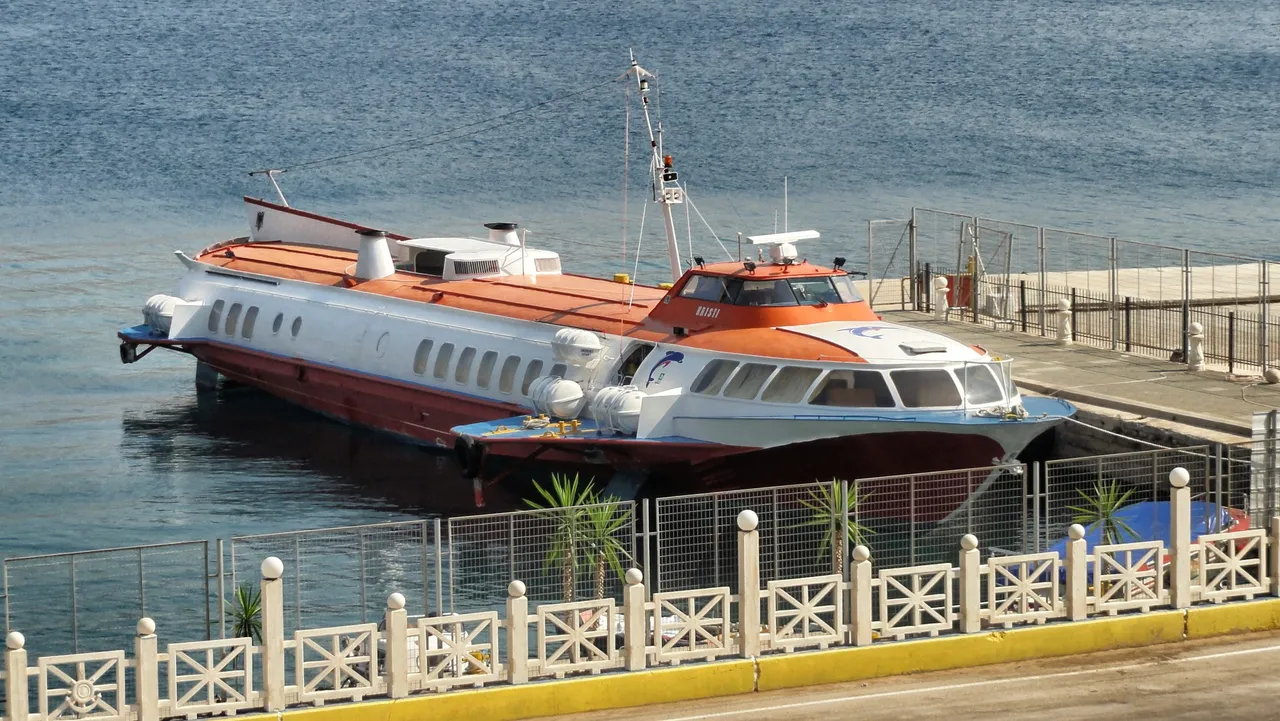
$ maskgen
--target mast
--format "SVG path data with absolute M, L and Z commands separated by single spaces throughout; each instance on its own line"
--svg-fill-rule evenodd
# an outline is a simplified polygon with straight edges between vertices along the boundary
M 650 114 L 649 97 L 650 78 L 657 80 L 656 76 L 638 65 L 632 52 L 630 68 L 621 76 L 634 82 L 639 92 L 650 142 L 650 165 L 653 199 L 661 208 L 667 239 L 669 258 L 673 282 L 677 281 L 683 272 L 671 205 L 683 204 L 683 190 L 677 183 L 678 175 L 674 169 L 671 156 L 663 154 L 661 145 L 662 129 L 660 119 L 656 130 Z

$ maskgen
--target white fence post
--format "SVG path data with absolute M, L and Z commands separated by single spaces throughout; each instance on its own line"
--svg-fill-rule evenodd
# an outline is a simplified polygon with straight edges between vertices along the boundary
M 285 670 L 283 592 L 283 580 L 284 564 L 279 558 L 272 556 L 264 560 L 261 565 L 262 578 L 260 588 L 261 622 L 263 646 L 262 654 L 263 707 L 268 712 L 277 712 L 285 709 Z
M 624 637 L 626 666 L 627 670 L 641 670 L 645 668 L 647 635 L 645 605 L 645 588 L 643 584 L 643 574 L 639 569 L 631 568 L 625 573 L 624 610 Z M 655 622 L 655 645 L 661 643 L 661 639 L 656 633 L 656 620 Z
M 758 657 L 760 650 L 760 584 L 758 518 L 754 512 L 748 509 L 742 511 L 737 517 L 738 537 L 739 615 L 739 651 L 742 656 L 748 658 Z
M 1171 536 L 1170 561 L 1170 600 L 1173 608 L 1186 608 L 1191 605 L 1190 508 L 1190 490 L 1188 486 L 1191 474 L 1184 468 L 1178 467 L 1169 472 L 1169 480 L 1172 487 L 1171 492 L 1170 526 Z
M 960 540 L 961 550 L 959 560 L 960 588 L 960 632 L 965 633 L 975 633 L 981 631 L 980 556 L 978 549 L 978 540 L 973 534 L 965 534 Z
M 1203 325 L 1198 322 L 1194 322 L 1189 325 L 1188 352 L 1186 360 L 1189 370 L 1198 372 L 1205 370 L 1205 360 L 1203 347 L 1205 338 Z
M 1270 545 L 1269 550 L 1270 591 L 1272 596 L 1280 596 L 1280 516 L 1271 518 L 1270 531 L 1268 541 Z
M 1072 332 L 1072 306 L 1070 300 L 1064 298 L 1059 300 L 1058 305 L 1057 332 L 1057 344 L 1062 345 L 1073 345 Z
M 387 694 L 389 698 L 402 698 L 407 696 L 409 691 L 408 668 L 407 613 L 404 607 L 406 602 L 403 595 L 397 592 L 389 595 L 386 602 L 385 621 L 386 646 L 385 665 L 385 675 L 387 686 Z M 424 660 L 423 653 L 426 649 L 418 648 L 419 664 Z
M 1069 541 L 1066 550 L 1066 600 L 1068 619 L 1074 621 L 1084 620 L 1088 613 L 1087 603 L 1088 597 L 1088 570 L 1087 543 L 1084 539 L 1085 529 L 1081 524 L 1072 524 L 1068 530 Z
M 5 667 L 6 674 L 5 687 L 7 710 L 5 721 L 28 721 L 29 716 L 28 705 L 28 678 L 27 653 L 24 648 L 25 638 L 21 633 L 14 631 L 8 634 L 6 638 Z
M 136 629 L 137 633 L 135 640 L 136 682 L 138 709 L 138 721 L 159 721 L 159 681 L 158 640 L 155 633 L 156 627 L 154 620 L 144 617 L 138 621 Z
M 529 658 L 528 639 L 528 600 L 526 596 L 526 586 L 522 581 L 512 580 L 508 587 L 508 597 L 506 605 L 507 661 L 507 681 L 512 684 L 521 684 L 528 682 L 528 662 Z
M 850 604 L 851 630 L 851 640 L 854 646 L 866 646 L 872 643 L 873 608 L 872 603 L 872 567 L 869 549 L 864 545 L 857 545 L 852 552 L 853 564 L 851 576 L 851 600 Z

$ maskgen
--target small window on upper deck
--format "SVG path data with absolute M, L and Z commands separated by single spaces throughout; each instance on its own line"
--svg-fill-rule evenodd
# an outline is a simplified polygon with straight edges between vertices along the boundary
M 895 402 L 883 375 L 879 372 L 869 371 L 836 370 L 829 372 L 809 401 L 811 405 L 847 407 L 874 407 L 891 408 L 896 406 Z
M 437 356 L 433 371 L 433 376 L 438 379 L 444 379 L 446 378 L 454 346 L 452 343 L 445 343 L 440 347 Z
M 960 405 L 961 398 L 953 376 L 948 371 L 941 369 L 923 369 L 921 370 L 899 370 L 891 371 L 890 375 L 905 406 L 914 408 L 927 407 L 954 407 Z
M 228 312 L 224 329 L 227 336 L 235 336 L 236 327 L 239 320 L 242 307 L 242 303 L 233 303 Z
M 208 323 L 208 331 L 216 333 L 220 325 L 222 311 L 225 305 L 224 300 L 216 300 L 211 308 Z
M 780 403 L 798 403 L 805 397 L 805 393 L 821 372 L 816 368 L 786 366 L 777 372 L 761 395 L 761 401 Z
M 679 297 L 713 302 L 732 303 L 733 301 L 729 285 L 730 280 L 719 276 L 693 275 L 682 289 Z
M 735 361 L 716 359 L 709 362 L 703 369 L 690 388 L 693 393 L 712 395 L 718 394 L 730 376 L 739 364 Z
M 479 387 L 483 389 L 489 388 L 492 374 L 498 355 L 496 351 L 486 351 L 482 357 L 477 373 L 476 382 Z

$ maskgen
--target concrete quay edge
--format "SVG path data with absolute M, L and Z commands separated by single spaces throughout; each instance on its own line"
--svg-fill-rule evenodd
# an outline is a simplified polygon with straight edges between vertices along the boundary
M 1225 419 L 1201 415 L 1167 407 L 1137 402 L 1097 393 L 1074 389 L 1060 388 L 1041 382 L 1019 378 L 1015 375 L 1013 381 L 1018 387 L 1043 395 L 1070 401 L 1084 403 L 1153 418 L 1161 419 L 1200 428 L 1236 435 L 1248 440 L 1252 435 L 1252 428 L 1249 424 L 1235 423 Z
M 1088 653 L 1112 649 L 1139 647 L 1233 634 L 1280 629 L 1280 599 L 1267 599 L 1125 615 L 942 637 L 765 656 L 755 659 L 733 659 L 632 672 L 608 672 L 600 675 L 412 696 L 405 698 L 290 709 L 278 714 L 258 714 L 300 721 L 400 721 L 471 717 L 505 721 L 746 694 L 766 691 Z

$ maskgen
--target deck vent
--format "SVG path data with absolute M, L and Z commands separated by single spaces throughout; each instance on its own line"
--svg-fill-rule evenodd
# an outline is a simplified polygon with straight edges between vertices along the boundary
M 908 342 L 899 343 L 900 348 L 909 355 L 917 355 L 933 353 L 945 353 L 947 349 L 946 346 L 938 343 L 918 342 Z
M 517 232 L 518 224 L 509 222 L 492 222 L 484 224 L 489 230 L 489 239 L 491 242 L 500 243 L 511 246 L 520 246 L 520 240 Z
M 455 276 L 492 275 L 496 275 L 500 273 L 499 262 L 496 260 L 451 260 Z
M 360 238 L 355 277 L 360 280 L 374 280 L 392 275 L 395 271 L 395 266 L 387 242 L 386 232 L 380 230 L 370 229 L 361 229 L 356 231 Z

